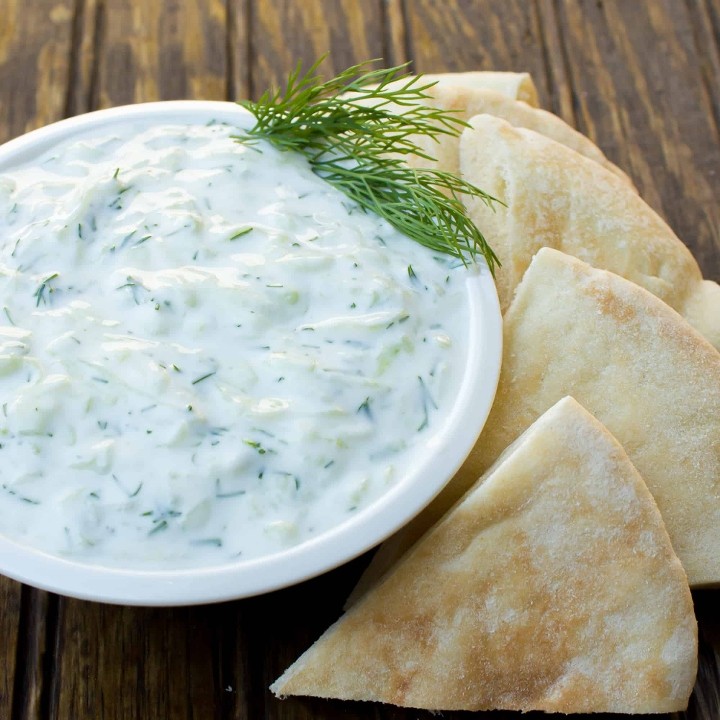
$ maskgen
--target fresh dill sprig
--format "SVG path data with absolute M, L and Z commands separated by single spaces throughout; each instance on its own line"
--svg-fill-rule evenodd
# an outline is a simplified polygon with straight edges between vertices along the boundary
M 313 171 L 367 210 L 375 212 L 402 233 L 431 249 L 457 257 L 464 263 L 481 253 L 492 273 L 500 262 L 481 232 L 467 216 L 461 198 L 465 196 L 478 198 L 489 207 L 500 201 L 454 174 L 434 169 L 409 167 L 404 160 L 409 154 L 432 160 L 415 142 L 420 135 L 436 140 L 442 135 L 457 136 L 467 124 L 452 112 L 423 105 L 433 84 L 424 82 L 421 76 L 407 77 L 405 65 L 384 69 L 368 69 L 368 63 L 352 66 L 331 79 L 325 80 L 317 73 L 322 58 L 303 73 L 300 63 L 290 75 L 284 90 L 267 90 L 257 102 L 247 100 L 239 103 L 255 116 L 256 125 L 234 139 L 249 145 L 263 138 L 282 151 L 298 151 L 307 158 Z M 400 112 L 390 110 L 390 106 L 402 108 Z

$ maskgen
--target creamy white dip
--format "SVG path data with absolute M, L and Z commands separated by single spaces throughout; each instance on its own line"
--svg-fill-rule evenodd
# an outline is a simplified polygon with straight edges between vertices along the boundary
M 0 174 L 0 533 L 33 547 L 86 562 L 125 567 L 192 567 L 266 555 L 304 541 L 341 522 L 387 493 L 446 417 L 466 362 L 467 303 L 463 267 L 406 239 L 379 218 L 360 209 L 313 174 L 301 157 L 280 153 L 264 143 L 252 148 L 234 142 L 233 129 L 223 124 L 150 126 L 142 121 L 104 128 L 102 135 L 66 140 L 27 164 Z

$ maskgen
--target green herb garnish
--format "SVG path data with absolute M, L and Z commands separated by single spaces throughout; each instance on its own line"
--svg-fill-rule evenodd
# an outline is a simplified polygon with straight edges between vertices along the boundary
M 217 371 L 212 371 L 210 372 L 205 374 L 193 380 L 191 384 L 194 385 L 198 384 L 211 377 L 215 375 Z
M 240 230 L 234 234 L 228 239 L 231 241 L 233 241 L 248 234 L 253 231 L 254 227 L 247 227 L 241 230 Z
M 422 136 L 437 140 L 440 135 L 458 135 L 467 124 L 452 112 L 426 106 L 422 102 L 433 83 L 423 82 L 421 76 L 407 77 L 405 65 L 386 69 L 367 70 L 368 64 L 354 65 L 330 80 L 323 80 L 317 73 L 322 57 L 303 74 L 301 64 L 290 74 L 285 90 L 267 90 L 257 102 L 245 100 L 239 103 L 256 117 L 256 125 L 234 139 L 248 145 L 263 139 L 281 150 L 299 152 L 307 158 L 313 171 L 367 210 L 374 211 L 402 233 L 431 249 L 457 257 L 464 263 L 481 253 L 492 273 L 500 262 L 480 231 L 467 216 L 461 200 L 462 196 L 476 197 L 490 207 L 499 200 L 453 174 L 435 169 L 410 168 L 404 160 L 410 155 L 433 159 L 415 143 L 415 137 Z M 399 113 L 390 112 L 389 105 L 405 108 Z
M 49 285 L 50 282 L 60 276 L 57 272 L 50 275 L 43 280 L 38 287 L 33 295 L 36 300 L 36 307 L 38 307 L 42 301 L 44 305 L 47 301 L 45 293 L 47 288 L 52 293 L 52 289 Z

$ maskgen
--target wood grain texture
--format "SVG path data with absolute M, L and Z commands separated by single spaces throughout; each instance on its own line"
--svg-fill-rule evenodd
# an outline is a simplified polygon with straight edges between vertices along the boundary
M 632 176 L 645 200 L 662 214 L 697 257 L 707 276 L 717 280 L 720 272 L 720 207 L 716 201 L 720 191 L 720 140 L 713 116 L 711 100 L 703 76 L 702 48 L 698 48 L 687 4 L 673 0 L 656 0 L 650 3 L 609 0 L 599 3 L 593 1 L 560 3 L 558 18 L 565 44 L 565 60 L 578 111 L 578 128 L 597 141 L 607 154 Z
M 168 0 L 164 2 L 134 2 L 130 0 L 82 0 L 79 12 L 77 47 L 78 55 L 72 91 L 73 112 L 132 103 L 185 98 L 225 99 L 227 91 L 226 31 L 226 8 L 224 0 Z
M 442 72 L 498 69 L 531 73 L 537 86 L 542 106 L 550 106 L 550 91 L 543 51 L 543 41 L 536 4 L 525 0 L 486 1 L 464 0 L 446 0 L 440 3 L 433 0 L 409 0 L 406 4 L 410 51 L 414 69 L 419 72 Z
M 59 620 L 58 654 L 54 661 L 58 680 L 52 702 L 52 717 L 79 720 L 126 720 L 130 718 L 160 718 L 196 720 L 212 719 L 217 692 L 213 646 L 219 610 L 213 606 L 173 609 L 144 609 L 112 606 L 64 599 Z
M 355 63 L 381 57 L 385 54 L 383 27 L 384 17 L 379 0 L 277 0 L 273 2 L 253 2 L 249 29 L 252 69 L 249 93 L 255 99 L 267 87 L 280 84 L 300 60 L 305 68 L 325 54 L 330 54 L 323 66 L 323 73 L 331 75 Z
M 720 278 L 720 137 L 720 0 L 159 0 L 0 0 L 0 141 L 68 114 L 130 102 L 187 97 L 214 99 L 257 97 L 268 84 L 280 82 L 299 59 L 307 65 L 329 50 L 326 73 L 378 56 L 391 65 L 410 60 L 417 71 L 489 69 L 529 70 L 534 76 L 543 104 L 595 139 L 614 160 L 630 172 L 647 200 L 662 213 L 698 256 L 707 276 Z M 341 605 L 368 558 L 363 558 L 322 577 L 278 593 L 217 606 L 180 609 L 121 608 L 59 598 L 0 578 L 0 720 L 125 720 L 129 718 L 227 720 L 264 718 L 268 720 L 431 720 L 433 714 L 369 704 L 302 699 L 276 700 L 266 687 L 339 616 Z M 684 720 L 716 720 L 720 715 L 720 623 L 717 616 L 718 591 L 694 593 L 701 632 L 701 661 L 698 683 Z M 445 720 L 516 717 L 514 713 L 444 713 Z M 530 720 L 547 716 L 530 712 Z
M 16 656 L 18 651 L 18 631 L 21 603 L 21 586 L 16 582 L 0 577 L 0 651 L 0 718 L 11 718 L 13 695 L 13 687 L 15 675 Z
M 52 696 L 56 680 L 54 667 L 57 645 L 57 620 L 58 596 L 27 587 L 22 587 L 21 605 L 17 625 L 17 649 L 13 693 L 12 720 L 39 720 L 48 716 Z
M 0 142 L 40 126 L 62 118 L 65 114 L 66 96 L 68 91 L 72 32 L 73 0 L 2 0 L 0 15 L 0 87 L 2 91 L 2 101 L 0 105 Z

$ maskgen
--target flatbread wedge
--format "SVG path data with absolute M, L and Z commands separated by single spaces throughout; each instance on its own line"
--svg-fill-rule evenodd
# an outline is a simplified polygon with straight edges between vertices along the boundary
M 398 562 L 386 578 L 333 625 L 271 688 L 276 694 L 379 701 L 402 706 L 439 710 L 509 709 L 525 711 L 655 713 L 682 710 L 687 704 L 696 673 L 697 631 L 689 588 L 650 493 L 615 438 L 572 398 L 563 399 L 541 417 L 503 455 L 486 476 Z
M 625 448 L 655 498 L 676 552 L 685 567 L 691 586 L 720 586 L 720 354 L 672 309 L 639 286 L 607 271 L 595 269 L 571 256 L 546 248 L 536 254 L 504 319 L 503 362 L 496 399 L 482 434 L 460 470 L 429 506 L 409 524 L 381 545 L 347 604 L 352 604 L 473 484 L 507 446 L 550 406 L 569 393 L 604 423 Z
M 720 287 L 715 283 L 703 280 L 700 268 L 690 252 L 661 218 L 617 175 L 569 148 L 532 130 L 515 127 L 491 115 L 480 115 L 469 121 L 472 127 L 463 131 L 460 144 L 460 163 L 462 177 L 507 203 L 507 207 L 498 206 L 491 210 L 472 199 L 467 202 L 469 215 L 491 242 L 502 263 L 497 276 L 498 290 L 503 311 L 509 306 L 514 290 L 534 255 L 542 247 L 552 247 L 577 257 L 599 268 L 610 270 L 644 287 L 681 313 L 716 347 L 720 349 Z
M 422 75 L 423 82 L 435 82 L 440 86 L 448 86 L 471 89 L 489 89 L 506 97 L 523 101 L 533 108 L 539 105 L 537 90 L 530 74 L 526 72 L 475 71 L 455 72 Z

